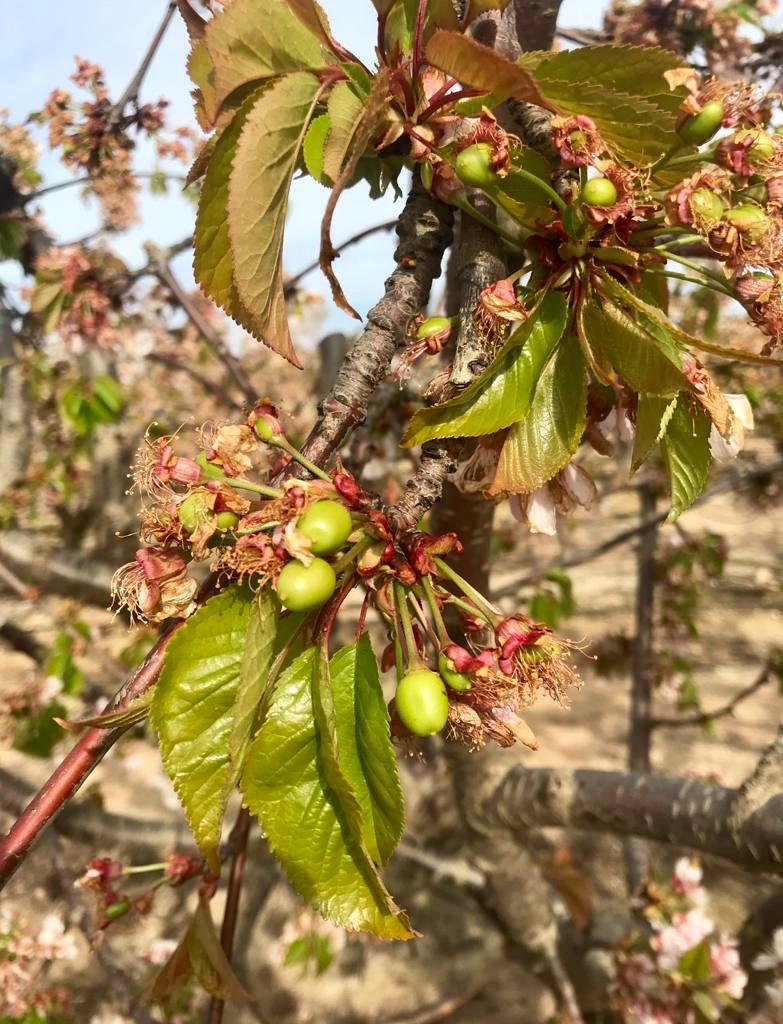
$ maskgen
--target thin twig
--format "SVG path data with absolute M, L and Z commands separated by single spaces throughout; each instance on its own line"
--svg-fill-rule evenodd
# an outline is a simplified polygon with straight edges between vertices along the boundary
M 225 907 L 220 936 L 221 945 L 229 962 L 232 958 L 243 876 L 246 860 L 246 854 L 251 822 L 250 812 L 243 807 L 238 815 L 229 840 L 229 846 L 232 851 L 232 859 Z M 207 1015 L 207 1024 L 222 1024 L 225 1001 L 214 995 L 210 1002 Z
M 23 196 L 25 203 L 39 199 L 47 195 L 73 187 L 90 183 L 101 178 L 101 175 L 89 175 L 79 178 L 70 179 L 46 186 L 34 192 Z M 133 176 L 139 179 L 151 179 L 162 172 L 156 171 L 152 172 L 133 172 Z M 186 176 L 179 174 L 171 174 L 163 172 L 166 179 L 181 182 L 185 182 Z
M 174 15 L 177 6 L 175 0 L 170 0 L 160 24 L 137 70 L 123 93 L 112 109 L 108 124 L 109 129 L 114 128 L 124 115 L 126 106 L 130 103 L 138 104 L 139 93 L 145 77 Z
M 437 1024 L 442 1021 L 448 1020 L 451 1016 L 474 1000 L 490 983 L 485 979 L 480 982 L 474 984 L 458 995 L 445 1000 L 435 1006 L 417 1013 L 411 1016 L 401 1017 L 385 1020 L 382 1024 Z
M 649 729 L 668 728 L 678 728 L 694 726 L 706 726 L 716 720 L 733 714 L 737 707 L 743 703 L 768 684 L 774 677 L 770 666 L 766 665 L 755 680 L 739 692 L 723 705 L 711 711 L 702 712 L 687 716 L 669 717 L 649 717 Z
M 239 362 L 230 352 L 223 340 L 214 330 L 191 297 L 181 285 L 172 272 L 165 251 L 149 243 L 145 247 L 148 254 L 151 269 L 181 307 L 213 353 L 223 364 L 246 400 L 252 404 L 257 400 L 258 394 Z
M 219 383 L 208 378 L 186 362 L 181 362 L 175 357 L 165 353 L 153 352 L 147 354 L 146 358 L 150 361 L 167 367 L 172 370 L 186 374 L 194 380 L 209 394 L 221 400 L 226 407 L 242 408 L 242 403 L 233 396 Z
M 32 634 L 11 622 L 0 613 L 0 637 L 12 648 L 26 655 L 39 665 L 43 663 L 46 657 L 46 649 Z
M 393 230 L 398 222 L 394 219 L 367 228 L 352 236 L 335 248 L 337 253 L 341 253 L 350 247 L 379 232 Z M 295 292 L 302 279 L 310 273 L 319 269 L 320 261 L 317 259 L 284 282 L 284 293 L 287 298 Z
M 539 572 L 530 574 L 498 590 L 493 591 L 493 599 L 517 595 L 520 589 L 537 583 L 545 571 L 553 569 L 568 569 L 577 567 L 590 562 L 631 541 L 652 527 L 662 525 L 667 518 L 669 513 L 668 508 L 651 519 L 621 531 L 593 547 L 549 564 Z M 757 479 L 773 474 L 783 466 L 783 458 L 744 473 L 729 476 L 701 495 L 691 507 L 695 508 L 730 490 Z

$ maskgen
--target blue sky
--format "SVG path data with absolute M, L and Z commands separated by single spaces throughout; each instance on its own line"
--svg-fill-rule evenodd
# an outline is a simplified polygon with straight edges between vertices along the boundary
M 112 96 L 118 97 L 134 72 L 165 9 L 165 0 L 68 0 L 28 0 L 23 4 L 7 4 L 0 36 L 0 65 L 5 76 L 0 106 L 9 108 L 13 119 L 21 120 L 40 106 L 54 87 L 68 87 L 75 53 L 104 67 Z M 143 101 L 165 97 L 170 100 L 169 121 L 171 125 L 192 124 L 192 109 L 185 67 L 188 40 L 178 17 L 169 30 L 144 83 Z M 194 207 L 173 189 L 167 196 L 155 197 L 145 193 L 142 199 L 142 223 L 116 244 L 122 256 L 133 265 L 143 262 L 142 243 L 148 239 L 165 246 L 186 236 L 193 230 Z M 391 238 L 385 234 L 371 238 L 345 253 L 336 267 L 349 299 L 362 314 L 373 304 L 391 267 Z M 286 268 L 294 273 L 317 256 L 318 227 L 326 197 L 326 191 L 308 178 L 294 184 L 286 235 Z M 320 0 L 330 18 L 335 37 L 370 62 L 375 34 L 374 10 L 369 0 Z M 361 183 L 344 196 L 335 216 L 333 237 L 338 242 L 369 225 L 394 217 L 396 208 L 391 196 L 372 202 Z M 96 213 L 82 202 L 75 188 L 42 199 L 45 220 L 58 239 L 65 241 L 83 236 L 97 224 Z M 565 0 L 560 23 L 584 27 L 598 25 L 604 4 Z M 48 184 L 61 181 L 69 175 L 53 158 L 41 163 Z M 356 323 L 337 311 L 329 314 L 328 327 L 353 330 Z M 153 170 L 155 157 L 149 147 L 139 149 L 137 169 Z M 319 274 L 314 272 L 304 284 L 321 291 L 327 289 Z M 191 279 L 187 253 L 178 262 L 177 271 L 184 278 Z

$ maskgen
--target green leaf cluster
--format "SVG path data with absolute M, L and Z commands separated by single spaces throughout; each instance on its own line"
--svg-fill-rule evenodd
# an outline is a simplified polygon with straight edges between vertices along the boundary
M 223 820 L 230 794 L 238 787 L 248 808 L 257 816 L 270 845 L 295 888 L 326 917 L 344 927 L 371 932 L 383 938 L 410 938 L 413 934 L 405 915 L 394 904 L 379 875 L 401 837 L 404 816 L 402 796 L 376 660 L 367 636 L 335 653 L 330 661 L 323 649 L 293 644 L 301 617 L 280 618 L 277 599 L 269 589 L 254 593 L 245 587 L 232 586 L 207 601 L 171 639 L 152 702 L 151 720 L 158 733 L 162 756 L 194 835 L 211 869 L 217 873 Z

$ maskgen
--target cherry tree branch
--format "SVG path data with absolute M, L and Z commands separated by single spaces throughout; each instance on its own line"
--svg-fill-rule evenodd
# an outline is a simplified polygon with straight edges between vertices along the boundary
M 0 889 L 2 889 L 21 864 L 37 838 L 63 808 L 128 727 L 119 727 L 114 729 L 89 728 L 28 805 L 6 835 L 0 841 Z M 178 620 L 171 624 L 159 639 L 142 663 L 131 675 L 107 707 L 106 712 L 121 710 L 145 693 L 156 681 L 161 668 L 165 649 L 174 634 L 183 623 Z
M 247 402 L 251 404 L 257 400 L 258 394 L 238 360 L 231 353 L 223 340 L 208 321 L 191 297 L 185 290 L 174 275 L 169 264 L 168 252 L 148 242 L 145 246 L 151 269 L 181 307 L 215 356 L 225 367 Z
M 109 129 L 119 123 L 128 104 L 133 103 L 138 104 L 141 87 L 151 64 L 170 24 L 177 7 L 175 0 L 169 0 L 163 17 L 138 68 L 131 79 L 123 93 L 112 109 L 109 118 Z
M 699 780 L 622 772 L 546 768 L 532 769 L 520 765 L 512 768 L 481 801 L 483 826 L 507 830 L 521 838 L 532 827 L 559 827 L 645 838 L 728 860 L 749 871 L 759 871 L 783 877 L 783 794 L 778 790 L 739 822 L 733 814 L 741 791 Z
M 440 275 L 443 254 L 450 243 L 453 213 L 450 207 L 437 201 L 425 190 L 416 176 L 397 227 L 399 241 L 395 254 L 396 267 L 386 282 L 384 295 L 368 314 L 366 326 L 349 351 L 333 387 L 320 406 L 318 419 L 302 449 L 304 455 L 318 466 L 323 466 L 342 445 L 351 430 L 365 418 L 371 396 L 388 374 L 395 353 L 405 342 L 409 324 L 426 304 L 433 281 Z
M 229 962 L 231 961 L 238 918 L 239 905 L 251 823 L 250 811 L 241 807 L 229 840 L 229 845 L 232 855 L 227 894 L 220 936 L 221 945 Z M 225 1000 L 214 995 L 211 1000 L 207 1016 L 207 1024 L 222 1024 L 225 1005 Z
M 691 715 L 664 717 L 651 717 L 649 721 L 649 729 L 695 727 L 704 727 L 721 718 L 731 716 L 737 708 L 769 683 L 775 677 L 768 663 L 751 683 L 736 694 L 727 702 L 721 706 L 711 711 L 706 711 Z

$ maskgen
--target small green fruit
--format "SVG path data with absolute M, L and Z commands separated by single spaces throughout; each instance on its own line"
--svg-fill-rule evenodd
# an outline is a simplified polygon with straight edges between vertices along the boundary
M 127 914 L 130 909 L 130 903 L 128 899 L 122 899 L 107 906 L 104 910 L 104 916 L 109 920 L 115 920 Z
M 422 183 L 425 189 L 431 190 L 434 177 L 434 172 L 433 167 L 428 161 L 420 165 L 420 174 Z
M 438 674 L 428 669 L 421 669 L 410 672 L 399 681 L 395 696 L 396 709 L 402 723 L 413 733 L 420 736 L 429 736 L 441 731 L 446 725 L 448 718 L 449 703 L 443 680 Z
M 493 190 L 497 184 L 497 174 L 491 169 L 491 161 L 493 154 L 493 147 L 486 143 L 477 143 L 459 152 L 456 160 L 455 169 L 458 177 L 466 186 L 486 190 Z
M 711 100 L 704 104 L 699 113 L 688 118 L 680 127 L 678 133 L 683 142 L 693 145 L 701 145 L 709 140 L 716 133 L 720 126 L 724 115 L 724 106 L 721 100 Z
M 754 204 L 741 204 L 726 212 L 725 219 L 742 233 L 751 237 L 760 235 L 767 229 L 769 219 L 764 210 Z
M 218 530 L 225 531 L 234 529 L 239 524 L 239 516 L 232 512 L 228 511 L 225 511 L 218 513 L 216 525 Z
M 690 203 L 692 212 L 695 217 L 706 220 L 718 220 L 723 216 L 725 209 L 724 203 L 719 196 L 705 188 L 700 188 L 694 192 Z
M 225 475 L 223 470 L 217 465 L 208 461 L 206 453 L 202 451 L 197 454 L 194 461 L 201 467 L 203 480 L 223 479 Z
M 203 493 L 196 492 L 189 495 L 178 505 L 177 514 L 184 529 L 189 533 L 193 533 L 201 523 L 203 523 L 211 511 L 207 502 L 207 496 Z
M 449 661 L 445 654 L 441 651 L 438 661 L 438 667 L 440 675 L 449 687 L 457 691 L 463 692 L 472 689 L 472 682 L 469 676 L 465 674 L 457 672 L 454 668 L 450 667 Z
M 352 531 L 353 525 L 350 514 L 344 505 L 336 501 L 327 499 L 317 501 L 305 511 L 296 524 L 300 532 L 310 539 L 312 553 L 318 555 L 327 555 L 335 553 L 343 547 Z
M 264 417 L 260 417 L 256 420 L 254 428 L 256 433 L 260 439 L 268 443 L 272 441 L 275 435 L 275 432 L 271 424 Z
M 451 323 L 450 318 L 435 316 L 424 320 L 419 327 L 416 334 L 416 339 L 421 340 L 444 331 L 450 327 Z
M 760 129 L 754 129 L 740 134 L 739 138 L 744 139 L 749 135 L 753 137 L 754 141 L 748 150 L 748 156 L 755 162 L 765 162 L 771 159 L 775 151 L 775 144 L 773 138 L 766 132 Z
M 336 585 L 336 578 L 332 566 L 321 558 L 315 558 L 308 567 L 296 560 L 290 561 L 283 569 L 277 582 L 277 594 L 284 607 L 294 612 L 307 611 L 320 607 L 327 602 L 334 592 Z
M 581 191 L 581 198 L 584 203 L 591 206 L 606 207 L 612 206 L 617 202 L 618 196 L 617 190 L 612 181 L 604 177 L 598 177 L 587 181 Z

